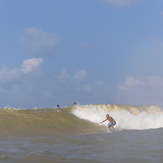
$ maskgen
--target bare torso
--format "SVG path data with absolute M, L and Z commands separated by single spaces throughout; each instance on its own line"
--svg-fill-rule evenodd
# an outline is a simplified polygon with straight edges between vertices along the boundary
M 115 122 L 117 122 L 110 116 L 108 117 L 107 118 L 107 119 L 110 123 Z

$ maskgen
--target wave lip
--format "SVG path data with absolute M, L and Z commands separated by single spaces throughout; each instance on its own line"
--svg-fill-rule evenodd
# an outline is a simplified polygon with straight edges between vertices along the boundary
M 79 105 L 75 105 L 72 111 L 73 114 L 82 119 L 84 119 L 95 123 L 99 123 L 101 121 L 105 119 L 105 115 L 108 113 L 117 121 L 117 125 L 115 127 L 120 130 L 127 129 L 133 129 L 140 130 L 149 129 L 162 128 L 163 126 L 163 110 L 161 107 L 150 105 L 152 106 L 141 106 L 121 105 L 85 105 L 81 106 Z M 107 126 L 107 122 L 106 122 L 102 124 L 106 126 Z

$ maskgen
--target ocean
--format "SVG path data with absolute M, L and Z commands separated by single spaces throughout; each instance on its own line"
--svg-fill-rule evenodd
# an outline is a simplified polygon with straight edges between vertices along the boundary
M 44 108 L 22 109 L 12 108 L 8 107 L 0 109 L 0 163 L 78 163 L 163 163 L 163 109 L 158 106 L 141 106 L 119 105 L 102 105 L 76 105 L 59 109 L 51 108 Z M 108 121 L 101 124 L 98 123 L 106 118 L 105 115 L 109 113 L 117 122 L 115 126 L 115 132 L 110 132 L 107 127 Z

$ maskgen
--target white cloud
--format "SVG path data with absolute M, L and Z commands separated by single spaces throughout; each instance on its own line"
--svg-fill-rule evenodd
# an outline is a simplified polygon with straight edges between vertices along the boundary
M 103 0 L 103 1 L 114 4 L 115 5 L 122 7 L 129 6 L 135 4 L 141 0 Z
M 0 82 L 7 82 L 12 81 L 16 79 L 20 76 L 19 70 L 16 68 L 14 68 L 10 70 L 5 66 L 2 66 L 0 69 Z
M 137 79 L 134 77 L 128 77 L 122 85 L 120 86 L 116 95 L 116 98 L 119 103 L 135 104 L 140 105 L 138 104 L 144 105 L 153 104 L 162 105 L 163 87 L 163 78 L 159 76 L 155 76 L 150 75 L 152 76 L 147 76 L 141 79 Z
M 43 61 L 43 59 L 41 58 L 32 58 L 24 60 L 21 66 L 21 68 L 16 68 L 10 69 L 6 66 L 1 66 L 0 69 L 0 82 L 3 83 L 1 82 L 5 83 L 14 81 L 20 78 L 21 78 L 22 75 L 28 74 L 33 72 L 38 69 Z
M 129 76 L 122 85 L 119 86 L 120 90 L 129 90 L 133 89 L 134 90 L 136 88 L 141 87 L 142 89 L 145 88 L 148 90 L 155 89 L 155 90 L 158 89 L 160 90 L 161 89 L 162 91 L 163 87 L 163 78 L 159 76 L 154 76 L 150 75 L 152 76 L 148 76 L 142 79 L 137 79 L 133 76 Z
M 48 32 L 45 32 L 41 30 L 34 28 L 27 28 L 26 30 L 25 28 L 23 35 L 20 39 L 24 46 L 28 48 L 28 49 L 34 53 L 39 54 L 43 51 L 44 51 L 44 48 L 47 52 L 49 50 L 47 49 L 52 49 L 56 48 L 56 47 L 58 43 L 58 36 L 57 38 L 56 34 Z
M 30 73 L 34 71 L 39 68 L 40 64 L 44 61 L 43 60 L 42 58 L 29 58 L 31 59 L 24 60 L 22 65 L 21 68 L 21 72 L 24 73 Z
M 131 76 L 129 76 L 124 83 L 124 85 L 123 83 L 120 87 L 121 90 L 127 90 L 133 88 L 137 86 L 139 86 L 143 85 L 143 81 L 139 80 L 140 79 L 135 79 L 135 77 Z

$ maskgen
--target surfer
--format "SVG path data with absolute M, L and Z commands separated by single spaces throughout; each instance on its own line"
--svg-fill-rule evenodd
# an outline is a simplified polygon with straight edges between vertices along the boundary
M 60 107 L 58 104 L 57 106 L 58 110 Z
M 114 127 L 112 127 L 116 125 L 116 121 L 110 116 L 108 115 L 110 114 L 106 114 L 106 119 L 101 122 L 100 123 L 100 124 L 108 120 L 109 122 L 108 127 L 113 133 L 115 131 Z

